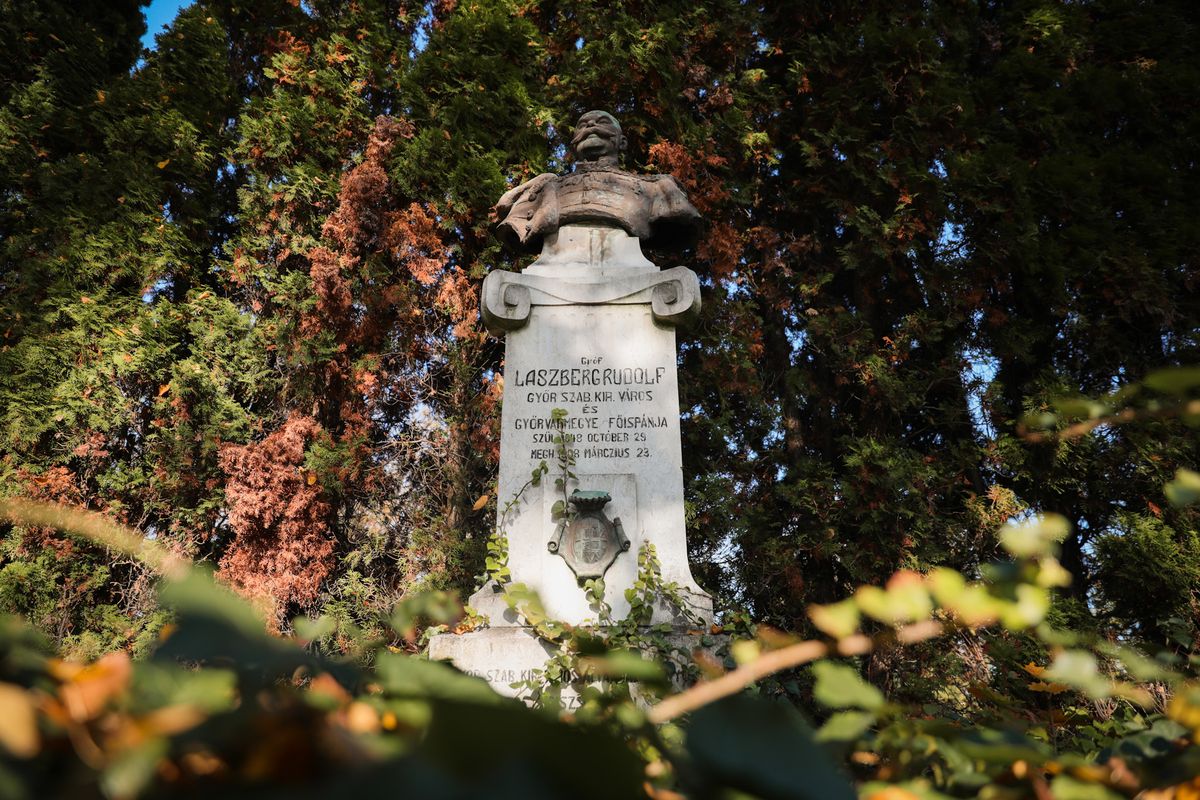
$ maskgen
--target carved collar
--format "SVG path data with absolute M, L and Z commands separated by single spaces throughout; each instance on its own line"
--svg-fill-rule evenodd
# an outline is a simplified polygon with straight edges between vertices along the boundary
M 617 166 L 609 166 L 600 164 L 597 162 L 576 162 L 574 173 L 595 172 L 605 172 L 621 174 L 631 174 Z

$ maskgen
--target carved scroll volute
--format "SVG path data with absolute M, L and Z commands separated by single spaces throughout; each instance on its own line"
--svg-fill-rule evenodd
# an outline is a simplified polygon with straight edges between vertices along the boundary
M 641 272 L 597 282 L 570 282 L 546 276 L 500 271 L 491 272 L 484 281 L 481 297 L 482 316 L 486 326 L 495 334 L 514 331 L 528 324 L 532 305 L 597 305 L 626 302 L 643 303 L 649 300 L 654 318 L 659 324 L 673 326 L 689 324 L 698 317 L 701 305 L 699 281 L 695 273 L 683 266 L 662 271 Z
M 674 326 L 688 325 L 698 318 L 701 307 L 701 297 L 698 277 L 691 270 L 678 269 L 670 271 L 672 278 L 653 287 L 651 295 L 651 309 L 656 321 Z
M 531 308 L 531 298 L 529 288 L 511 279 L 518 273 L 498 271 L 489 274 L 484 281 L 481 302 L 481 309 L 484 323 L 492 331 L 512 331 L 521 328 L 528 322 Z

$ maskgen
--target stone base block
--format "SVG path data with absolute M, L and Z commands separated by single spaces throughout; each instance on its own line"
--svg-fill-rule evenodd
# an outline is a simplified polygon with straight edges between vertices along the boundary
M 653 605 L 653 611 L 649 625 L 669 624 L 681 630 L 698 627 L 706 628 L 714 619 L 712 598 L 707 593 L 680 588 L 677 593 L 687 609 L 681 609 L 663 598 L 658 598 Z M 475 612 L 483 616 L 492 628 L 513 626 L 525 627 L 521 617 L 515 610 L 510 608 L 502 585 L 489 581 L 469 597 L 468 604 Z M 592 607 L 593 614 L 599 615 L 598 609 Z
M 557 651 L 555 647 L 541 639 L 528 626 L 507 626 L 483 629 L 463 634 L 439 634 L 430 640 L 428 654 L 431 659 L 449 661 L 460 670 L 485 680 L 501 695 L 526 700 L 523 689 L 514 688 L 511 684 L 532 678 Z M 713 654 L 727 639 L 721 634 L 709 646 L 702 645 L 699 633 L 681 627 L 666 637 L 674 653 L 677 669 L 675 674 L 681 677 L 692 652 L 701 647 Z M 561 695 L 563 706 L 570 710 L 578 705 L 578 690 L 564 685 Z M 686 687 L 681 684 L 674 688 L 681 690 Z
M 555 648 L 538 637 L 528 626 L 510 626 L 483 629 L 463 634 L 438 634 L 429 641 L 429 658 L 436 660 L 448 660 L 461 671 L 484 679 L 500 694 L 510 697 L 521 697 L 520 690 L 513 688 L 511 684 L 532 678 L 534 670 L 540 670 L 556 652 Z M 564 701 L 567 693 L 564 689 Z

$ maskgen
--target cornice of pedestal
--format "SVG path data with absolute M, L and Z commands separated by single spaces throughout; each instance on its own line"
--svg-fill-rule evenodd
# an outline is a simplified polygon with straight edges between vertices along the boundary
M 549 275 L 494 271 L 484 281 L 481 302 L 482 313 L 485 324 L 494 334 L 516 330 L 527 324 L 533 306 L 625 304 L 650 304 L 654 318 L 659 323 L 674 326 L 688 323 L 698 315 L 701 305 L 699 279 L 693 271 L 682 266 L 660 271 L 630 270 L 628 275 L 596 272 L 594 276 L 580 271 L 569 276 L 555 277 Z

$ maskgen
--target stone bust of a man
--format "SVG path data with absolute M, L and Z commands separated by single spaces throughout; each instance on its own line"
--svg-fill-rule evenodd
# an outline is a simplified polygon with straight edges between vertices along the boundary
M 693 245 L 699 233 L 700 217 L 675 178 L 669 175 L 637 175 L 620 169 L 619 159 L 627 144 L 620 125 L 611 113 L 597 110 L 587 112 L 579 118 L 571 143 L 575 161 L 575 171 L 561 176 L 550 173 L 541 174 L 504 194 L 495 207 L 498 237 L 514 250 L 539 252 L 545 237 L 568 225 L 593 225 L 620 228 L 649 248 L 679 249 Z

